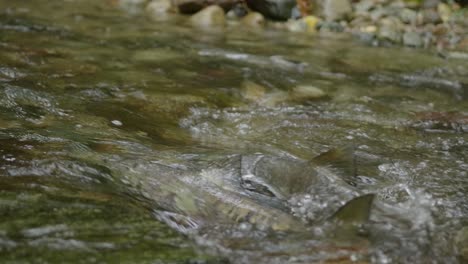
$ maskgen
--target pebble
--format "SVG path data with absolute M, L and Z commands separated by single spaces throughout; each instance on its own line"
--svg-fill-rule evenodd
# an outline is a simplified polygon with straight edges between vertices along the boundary
M 207 7 L 206 7 L 198 12 L 191 16 L 190 21 L 192 25 L 202 28 L 209 28 L 224 27 L 226 22 L 224 10 L 220 7 L 216 5 L 212 5 Z

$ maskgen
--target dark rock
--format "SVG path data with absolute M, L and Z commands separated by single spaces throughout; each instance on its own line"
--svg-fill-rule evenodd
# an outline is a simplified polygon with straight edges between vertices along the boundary
M 193 14 L 208 6 L 213 5 L 217 5 L 223 8 L 225 11 L 229 10 L 235 6 L 239 1 L 240 0 L 173 0 L 174 6 L 176 6 L 180 12 L 180 13 L 185 14 Z
M 293 8 L 296 6 L 296 0 L 247 0 L 247 4 L 251 9 L 256 11 L 262 14 L 266 17 L 276 20 L 286 20 L 292 17 Z

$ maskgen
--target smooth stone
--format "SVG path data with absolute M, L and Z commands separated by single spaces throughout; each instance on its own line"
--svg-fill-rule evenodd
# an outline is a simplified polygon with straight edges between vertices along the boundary
M 394 17 L 389 17 L 391 18 L 385 18 L 380 21 L 380 27 L 378 31 L 377 36 L 380 40 L 384 40 L 389 41 L 395 43 L 400 43 L 401 41 L 401 37 L 402 27 L 401 21 Z
M 146 7 L 146 12 L 148 13 L 150 17 L 156 20 L 167 20 L 170 16 L 172 14 L 169 14 L 173 11 L 173 7 L 172 4 L 170 0 L 152 0 Z
M 440 17 L 444 23 L 445 23 L 449 21 L 452 14 L 452 10 L 451 9 L 447 4 L 443 3 L 439 3 L 437 7 L 437 11 Z
M 440 15 L 439 17 L 439 13 L 434 9 L 424 9 L 422 13 L 423 19 L 423 23 L 426 24 L 436 24 L 441 22 L 442 21 Z
M 334 21 L 346 19 L 348 15 L 352 13 L 352 8 L 351 4 L 349 0 L 325 0 L 323 3 L 323 14 L 326 21 Z
M 256 28 L 263 27 L 265 24 L 265 20 L 264 16 L 260 13 L 256 12 L 251 12 L 249 13 L 241 19 L 241 22 L 242 24 L 251 28 Z
M 418 15 L 416 11 L 406 8 L 405 8 L 401 10 L 400 14 L 400 18 L 403 23 L 414 25 L 416 24 L 418 19 Z
M 244 98 L 250 101 L 259 102 L 265 97 L 266 92 L 266 88 L 263 86 L 251 81 L 246 81 L 242 83 L 241 88 L 241 93 L 243 97 Z
M 355 12 L 359 14 L 365 14 L 371 10 L 375 5 L 374 1 L 372 0 L 364 0 L 360 1 L 354 5 Z
M 405 32 L 403 35 L 403 43 L 405 46 L 416 47 L 420 47 L 423 45 L 423 41 L 419 33 L 415 32 Z
M 290 94 L 290 98 L 293 100 L 306 100 L 317 99 L 322 98 L 326 96 L 326 93 L 322 90 L 321 89 L 314 86 L 308 85 L 300 85 L 291 89 Z
M 249 8 L 260 13 L 266 17 L 275 20 L 286 20 L 292 17 L 293 9 L 296 5 L 296 0 L 247 0 L 247 4 Z
M 226 22 L 224 10 L 219 6 L 215 5 L 210 6 L 206 7 L 190 17 L 190 21 L 192 25 L 202 28 L 220 27 L 224 27 L 224 26 Z

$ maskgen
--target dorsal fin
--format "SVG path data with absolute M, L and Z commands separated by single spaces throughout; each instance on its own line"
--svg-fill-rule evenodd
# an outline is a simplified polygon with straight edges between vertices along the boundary
M 336 212 L 332 217 L 332 219 L 340 222 L 344 224 L 355 224 L 353 225 L 365 224 L 369 219 L 371 211 L 372 204 L 375 197 L 375 194 L 367 194 L 354 198 L 349 201 Z
M 356 157 L 354 154 L 354 146 L 345 146 L 347 147 L 332 149 L 317 156 L 310 161 L 312 164 L 322 166 L 333 168 L 334 172 L 338 173 L 341 178 L 349 184 L 355 186 L 355 178 L 358 174 L 357 170 L 357 166 Z

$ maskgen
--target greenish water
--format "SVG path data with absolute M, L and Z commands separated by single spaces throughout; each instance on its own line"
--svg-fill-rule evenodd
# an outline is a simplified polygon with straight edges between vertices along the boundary
M 221 32 L 204 32 L 191 28 L 183 17 L 167 22 L 151 21 L 141 14 L 131 15 L 106 1 L 0 0 L 0 258 L 2 263 L 309 263 L 317 262 L 344 263 L 355 261 L 366 263 L 461 263 L 466 260 L 466 245 L 456 240 L 460 229 L 468 227 L 468 61 L 461 59 L 443 59 L 426 50 L 368 47 L 347 36 L 316 37 L 271 30 L 249 32 L 234 25 Z M 330 216 L 349 200 L 367 193 L 376 193 L 369 221 L 357 233 L 331 221 Z M 346 149 L 345 163 L 338 156 L 319 163 L 306 162 L 317 155 L 333 149 Z M 300 86 L 320 88 L 314 95 L 301 93 Z M 258 177 L 259 183 L 245 180 L 252 175 Z

